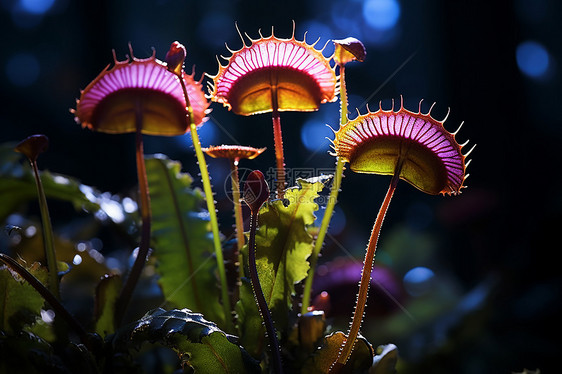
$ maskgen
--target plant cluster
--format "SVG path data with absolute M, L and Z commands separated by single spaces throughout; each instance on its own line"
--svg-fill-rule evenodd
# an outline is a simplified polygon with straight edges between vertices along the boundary
M 69 312 L 62 290 L 79 286 L 80 262 L 97 258 L 94 250 L 69 260 L 51 226 L 46 197 L 66 200 L 94 214 L 115 205 L 125 206 L 125 199 L 110 198 L 65 176 L 38 171 L 36 158 L 47 149 L 48 138 L 37 134 L 22 141 L 15 149 L 27 157 L 30 167 L 20 165 L 7 148 L 1 151 L 6 162 L 0 185 L 2 192 L 13 195 L 13 203 L 2 210 L 3 220 L 23 203 L 39 196 L 43 242 L 34 242 L 37 262 L 27 263 L 16 242 L 13 256 L 1 253 L 0 284 L 2 295 L 0 326 L 0 368 L 7 372 L 16 368 L 29 372 L 135 372 L 144 369 L 139 351 L 162 345 L 176 352 L 183 372 L 218 373 L 272 372 L 337 373 L 365 372 L 394 373 L 398 350 L 392 344 L 375 348 L 360 333 L 378 238 L 386 212 L 400 179 L 429 194 L 459 194 L 466 177 L 465 156 L 454 135 L 428 113 L 409 111 L 403 107 L 370 111 L 351 120 L 348 116 L 345 65 L 353 61 L 363 61 L 367 53 L 361 42 L 353 38 L 333 41 L 335 48 L 331 57 L 304 40 L 278 38 L 273 34 L 245 41 L 242 48 L 231 53 L 216 75 L 209 77 L 209 93 L 204 92 L 202 81 L 184 72 L 185 47 L 174 41 L 164 60 L 135 58 L 131 47 L 129 59 L 115 61 L 84 89 L 72 113 L 83 127 L 111 134 L 134 133 L 139 191 L 137 202 L 126 201 L 139 209 L 122 209 L 120 222 L 127 221 L 137 229 L 126 234 L 136 245 L 130 266 L 122 273 L 112 271 L 99 257 L 94 298 L 95 310 L 89 323 Z M 353 172 L 390 175 L 392 180 L 377 216 L 367 248 L 357 300 L 349 331 L 333 331 L 320 307 L 311 302 L 314 273 L 338 196 L 346 163 Z M 297 186 L 287 186 L 281 118 L 284 111 L 312 111 L 339 98 L 341 117 L 332 142 L 335 161 L 334 174 L 297 180 Z M 196 129 L 204 125 L 211 99 L 244 116 L 272 113 L 276 178 L 272 194 L 262 172 L 255 170 L 240 184 L 238 162 L 259 157 L 266 149 L 237 145 L 201 146 Z M 236 234 L 236 243 L 228 242 L 221 234 L 205 156 L 229 160 Z M 204 190 L 192 187 L 193 177 L 181 171 L 181 164 L 162 155 L 144 156 L 143 135 L 174 136 L 190 132 Z M 137 321 L 128 318 L 135 290 L 144 287 L 149 265 L 154 271 L 167 308 L 152 309 Z M 323 219 L 316 224 L 317 199 L 324 188 L 331 188 Z M 249 232 L 244 232 L 242 203 L 250 208 Z M 21 227 L 11 226 L 6 232 L 22 231 Z

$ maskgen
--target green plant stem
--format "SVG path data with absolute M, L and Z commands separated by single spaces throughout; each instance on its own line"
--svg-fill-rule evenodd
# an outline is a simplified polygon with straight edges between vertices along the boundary
M 142 224 L 141 233 L 141 238 L 136 258 L 126 281 L 116 302 L 115 315 L 114 320 L 115 326 L 119 326 L 122 321 L 136 285 L 141 275 L 148 256 L 151 236 L 151 215 L 150 200 L 144 156 L 144 152 L 142 136 L 142 117 L 141 108 L 136 108 L 136 125 L 137 129 L 136 134 L 136 159 L 140 198 L 140 208 Z
M 346 87 L 345 76 L 345 68 L 344 64 L 339 64 L 340 80 L 340 124 L 343 125 L 347 122 L 347 116 L 348 110 L 347 106 L 348 104 Z
M 242 249 L 245 243 L 244 229 L 244 225 L 242 213 L 242 209 L 239 178 L 238 167 L 239 159 L 231 159 L 230 162 L 232 189 L 232 198 L 234 206 L 235 226 L 237 240 L 237 244 L 239 267 L 238 265 L 239 273 L 239 278 L 244 276 L 244 264 L 243 260 Z
M 381 228 L 389 205 L 396 188 L 398 182 L 401 169 L 400 159 L 397 165 L 389 187 L 379 211 L 374 224 L 371 234 L 366 252 L 355 309 L 353 316 L 352 321 L 348 335 L 338 357 L 337 362 L 334 367 L 336 374 L 342 366 L 343 367 L 351 354 L 363 319 L 371 279 L 371 275 L 374 264 L 374 259 L 378 240 Z
M 280 117 L 278 109 L 277 94 L 277 90 L 276 86 L 272 86 L 271 90 L 272 104 L 272 115 L 274 138 L 276 160 L 277 188 L 277 198 L 283 199 L 284 195 L 286 174 L 285 176 L 285 168 L 283 144 Z
M 42 230 L 44 247 L 47 264 L 49 281 L 48 284 L 49 289 L 54 296 L 58 299 L 60 299 L 59 281 L 58 274 L 58 269 L 54 244 L 54 237 L 49 212 L 45 194 L 37 166 L 36 160 L 29 160 L 34 173 L 38 195 L 41 216 L 42 224 Z
M 83 344 L 88 345 L 89 340 L 87 333 L 77 320 L 72 316 L 60 302 L 56 296 L 48 289 L 31 273 L 11 257 L 0 253 L 0 260 L 17 273 L 33 287 L 54 310 L 56 314 L 63 318 L 67 323 L 77 334 Z
M 310 305 L 311 294 L 315 271 L 319 255 L 322 248 L 335 205 L 337 201 L 338 194 L 340 190 L 344 169 L 345 161 L 339 157 L 337 157 L 335 175 L 328 201 L 317 237 L 314 246 L 313 250 L 309 258 L 310 268 L 305 283 L 303 294 L 303 299 L 302 303 L 301 314 L 307 313 Z
M 201 147 L 197 131 L 197 127 L 192 121 L 190 127 L 193 144 L 195 149 L 196 155 L 200 170 L 202 182 L 208 210 L 210 215 L 210 220 L 213 236 L 213 240 L 219 275 L 221 286 L 221 294 L 223 307 L 225 315 L 225 321 L 228 331 L 233 332 L 233 324 L 231 316 L 231 312 L 230 303 L 228 295 L 228 289 L 224 262 L 224 258 L 220 241 L 220 237 L 216 212 L 215 204 L 206 162 Z
M 256 301 L 265 326 L 270 345 L 272 356 L 272 360 L 274 372 L 278 374 L 283 372 L 280 354 L 280 349 L 275 329 L 271 315 L 260 284 L 256 264 L 256 255 L 255 240 L 257 225 L 257 213 L 252 212 L 250 223 L 250 231 L 248 248 L 249 256 L 249 269 L 251 284 Z
M 192 141 L 195 150 L 196 156 L 200 170 L 207 207 L 209 213 L 215 253 L 221 286 L 221 296 L 225 318 L 226 330 L 230 332 L 234 331 L 232 319 L 230 303 L 228 293 L 228 286 L 225 269 L 224 258 L 220 241 L 220 235 L 219 231 L 213 192 L 211 186 L 210 179 L 204 155 L 202 151 L 200 142 L 197 131 L 197 127 L 194 121 L 193 113 L 193 109 L 190 104 L 189 98 L 183 77 L 180 71 L 178 78 L 181 84 L 186 103 L 187 117 L 189 124 Z
M 305 284 L 303 295 L 303 300 L 301 306 L 301 314 L 307 313 L 310 305 L 310 301 L 315 270 L 317 265 L 318 258 L 324 242 L 341 186 L 343 176 L 345 161 L 339 157 L 337 157 L 334 179 L 331 189 L 329 198 L 313 250 L 309 259 L 310 269 Z M 343 127 L 347 122 L 347 96 L 345 78 L 345 69 L 344 64 L 339 64 L 340 80 L 340 123 Z

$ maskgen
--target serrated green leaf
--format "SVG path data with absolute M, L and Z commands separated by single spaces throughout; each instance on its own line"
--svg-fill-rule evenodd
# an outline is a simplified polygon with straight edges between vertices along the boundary
M 26 162 L 21 163 L 22 155 L 15 153 L 12 149 L 10 154 L 4 145 L 0 151 L 0 164 L 2 164 L 2 168 L 0 168 L 0 220 L 2 221 L 22 204 L 37 199 L 37 189 L 34 177 L 31 169 Z M 97 211 L 100 207 L 91 196 L 87 196 L 83 191 L 84 186 L 74 179 L 64 175 L 43 171 L 40 174 L 46 197 L 71 202 L 76 209 L 85 209 L 91 211 Z M 11 153 L 15 154 L 18 157 L 14 157 Z
M 219 301 L 220 295 L 215 274 L 216 262 L 213 256 L 214 249 L 207 212 L 203 209 L 204 199 L 200 190 L 191 188 L 192 179 L 190 175 L 181 172 L 181 163 L 172 161 L 161 155 L 145 159 L 151 200 L 152 218 L 152 232 L 154 255 L 157 261 L 157 271 L 160 276 L 159 282 L 167 302 L 176 307 L 183 308 L 187 307 L 196 312 L 202 313 L 209 319 L 222 325 L 225 317 Z
M 313 250 L 313 239 L 307 230 L 308 226 L 313 224 L 316 218 L 314 213 L 319 207 L 314 200 L 318 197 L 318 193 L 324 188 L 324 178 L 314 178 L 306 180 L 300 178 L 297 182 L 299 187 L 287 189 L 284 199 L 290 203 L 285 206 L 283 201 L 279 200 L 264 204 L 259 213 L 258 220 L 259 227 L 256 236 L 256 264 L 262 289 L 278 329 L 284 329 L 287 322 L 288 311 L 292 303 L 292 297 L 295 293 L 295 284 L 303 280 L 307 275 L 309 267 L 308 258 Z
M 275 327 L 284 334 L 287 326 L 292 294 L 296 293 L 294 285 L 306 277 L 309 267 L 307 260 L 311 253 L 313 248 L 311 235 L 307 232 L 308 226 L 314 223 L 315 218 L 314 211 L 318 210 L 318 206 L 314 201 L 322 189 L 327 178 L 313 178 L 308 180 L 298 179 L 299 187 L 291 188 L 286 191 L 285 198 L 289 203 L 286 207 L 281 200 L 265 203 L 259 212 L 258 223 L 259 227 L 256 236 L 256 265 L 263 293 L 273 316 Z M 253 357 L 259 358 L 265 346 L 265 330 L 262 325 L 262 319 L 259 313 L 249 281 L 244 280 L 240 289 L 240 299 L 236 305 L 237 320 L 241 343 Z M 242 251 L 247 254 L 248 249 L 247 244 Z
M 41 309 L 44 304 L 44 300 L 41 296 L 30 284 L 25 281 L 16 273 L 12 271 L 6 266 L 1 266 L 0 271 L 0 330 L 10 333 L 19 332 L 24 325 L 33 323 L 40 314 Z M 45 285 L 47 278 L 47 272 L 45 268 L 40 267 L 39 263 L 35 263 L 26 269 Z
M 138 347 L 145 342 L 158 343 L 174 349 L 184 364 L 190 365 L 196 373 L 242 373 L 259 372 L 259 365 L 249 357 L 247 353 L 237 345 L 229 341 L 227 336 L 215 323 L 205 320 L 201 314 L 192 312 L 187 309 L 166 311 L 161 308 L 148 313 L 140 320 L 118 331 L 113 339 L 114 351 L 128 350 L 132 347 Z

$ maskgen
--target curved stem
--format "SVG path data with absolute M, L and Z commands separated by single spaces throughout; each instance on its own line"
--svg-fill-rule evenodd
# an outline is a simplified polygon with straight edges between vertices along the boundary
M 141 275 L 148 256 L 151 237 L 151 214 L 149 190 L 144 157 L 142 134 L 142 114 L 140 108 L 136 107 L 136 125 L 137 129 L 136 134 L 136 159 L 140 198 L 140 208 L 142 223 L 141 234 L 141 238 L 136 258 L 126 281 L 116 302 L 115 315 L 114 322 L 116 326 L 120 325 L 122 321 L 136 285 Z
M 48 280 L 49 278 L 48 286 L 51 293 L 58 299 L 60 299 L 59 281 L 58 274 L 58 269 L 54 244 L 54 237 L 46 198 L 36 161 L 30 159 L 30 163 L 34 173 L 38 195 L 42 224 L 42 229 L 44 248 L 48 271 Z
M 371 279 L 371 275 L 374 264 L 374 258 L 381 228 L 392 197 L 396 188 L 398 182 L 401 169 L 401 165 L 399 163 L 396 168 L 388 190 L 376 218 L 371 234 L 366 252 L 362 274 L 359 286 L 359 292 L 357 298 L 356 305 L 349 333 L 347 338 L 340 353 L 334 368 L 336 372 L 345 364 L 352 352 L 362 321 L 366 304 Z
M 242 213 L 242 207 L 240 199 L 241 197 L 240 192 L 238 168 L 238 160 L 233 158 L 230 162 L 231 173 L 232 191 L 232 199 L 234 204 L 235 226 L 237 240 L 237 244 L 239 267 L 239 277 L 244 277 L 243 256 L 241 251 L 245 243 L 244 228 L 243 218 Z
M 280 353 L 280 349 L 273 321 L 262 290 L 260 284 L 256 264 L 256 256 L 255 239 L 257 224 L 257 220 L 258 214 L 252 212 L 250 223 L 250 231 L 248 248 L 249 250 L 249 269 L 251 284 L 257 304 L 265 326 L 271 349 L 274 372 L 278 374 L 283 372 L 282 367 Z
M 194 121 L 193 113 L 193 109 L 191 105 L 184 80 L 182 76 L 182 71 L 177 75 L 181 85 L 186 103 L 187 117 L 193 144 L 195 151 L 197 160 L 200 170 L 204 193 L 209 214 L 215 253 L 221 288 L 221 297 L 225 318 L 226 330 L 230 332 L 234 331 L 228 291 L 228 286 L 222 249 L 214 199 L 207 166 L 204 155 L 202 151 L 200 142 L 197 131 L 197 127 Z
M 53 293 L 42 284 L 37 278 L 11 257 L 0 253 L 0 260 L 17 273 L 31 285 L 55 311 L 56 314 L 63 318 L 72 329 L 76 332 L 83 344 L 88 345 L 88 337 L 87 333 L 77 320 L 70 314 Z
M 340 190 L 343 174 L 345 162 L 342 158 L 338 157 L 336 163 L 336 169 L 334 179 L 328 201 L 317 237 L 315 243 L 311 256 L 309 257 L 310 269 L 306 279 L 303 294 L 303 299 L 301 309 L 301 313 L 304 314 L 308 312 L 308 308 L 310 305 L 310 301 L 315 271 L 320 251 L 321 251 L 328 228 L 338 196 Z

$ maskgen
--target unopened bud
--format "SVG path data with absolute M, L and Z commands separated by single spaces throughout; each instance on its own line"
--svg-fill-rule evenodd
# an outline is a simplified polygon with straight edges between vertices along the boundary
M 245 202 L 249 207 L 253 214 L 257 214 L 260 208 L 264 202 L 268 200 L 269 194 L 269 187 L 266 181 L 262 172 L 258 170 L 255 170 L 250 173 L 245 182 L 244 190 L 243 194 L 243 198 Z
M 181 74 L 186 56 L 186 50 L 184 46 L 180 43 L 178 41 L 174 41 L 171 45 L 170 50 L 167 52 L 165 60 L 166 60 L 168 70 L 178 75 Z
M 31 162 L 35 162 L 38 156 L 45 151 L 48 147 L 49 141 L 47 136 L 40 134 L 30 136 L 22 141 L 15 147 L 15 151 L 24 154 Z
M 353 37 L 349 37 L 341 40 L 334 40 L 335 47 L 334 60 L 339 64 L 345 64 L 351 61 L 356 60 L 360 62 L 363 62 L 366 56 L 366 51 L 364 46 L 361 41 Z

